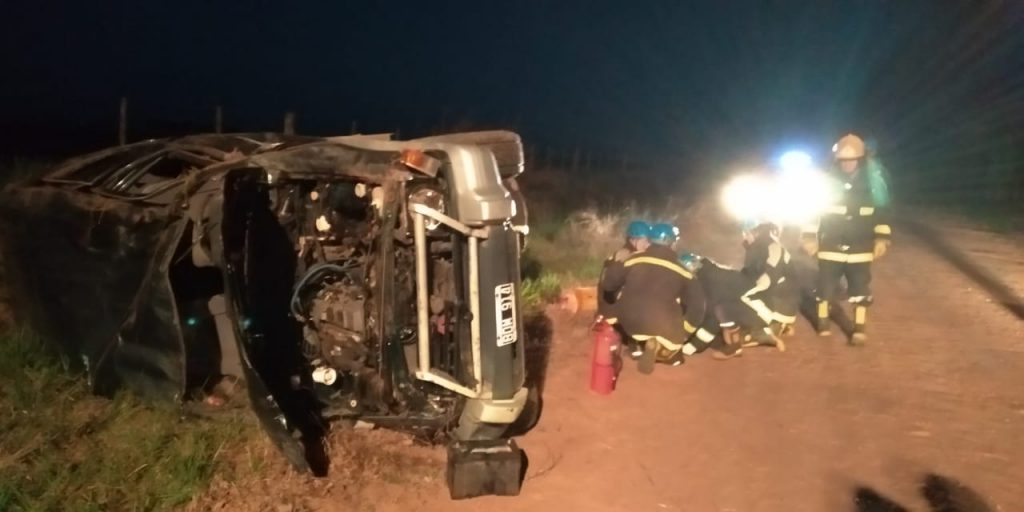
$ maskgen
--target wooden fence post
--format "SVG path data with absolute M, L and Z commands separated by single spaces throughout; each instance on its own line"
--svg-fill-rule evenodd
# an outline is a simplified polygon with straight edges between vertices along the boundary
M 219 134 L 223 133 L 223 110 L 221 105 L 217 105 L 215 108 L 215 116 L 214 123 L 215 133 Z
M 119 122 L 118 137 L 119 145 L 125 146 L 127 138 L 127 110 L 128 106 L 127 97 L 121 97 L 119 111 Z
M 283 130 L 284 134 L 289 135 L 295 135 L 295 114 L 292 110 L 285 113 Z

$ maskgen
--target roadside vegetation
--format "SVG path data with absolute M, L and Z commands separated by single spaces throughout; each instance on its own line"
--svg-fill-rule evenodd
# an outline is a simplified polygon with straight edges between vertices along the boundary
M 531 230 L 522 261 L 523 283 L 523 301 L 527 309 L 534 309 L 555 301 L 565 292 L 578 286 L 593 286 L 599 278 L 604 260 L 623 244 L 626 224 L 635 219 L 654 221 L 677 222 L 679 213 L 687 210 L 687 205 L 671 201 L 685 201 L 686 193 L 672 197 L 671 192 L 686 190 L 680 183 L 662 183 L 660 188 L 655 187 L 652 174 L 623 177 L 619 172 L 576 177 L 557 169 L 536 169 L 522 177 L 527 199 Z
M 85 375 L 66 370 L 58 354 L 47 347 L 36 335 L 15 325 L 4 283 L 6 271 L 0 250 L 0 511 L 154 511 L 180 509 L 208 487 L 215 473 L 230 480 L 277 465 L 283 466 L 248 411 L 231 412 L 214 420 L 186 417 L 176 404 L 145 404 L 126 391 L 110 399 L 91 394 Z M 6 159 L 0 162 L 0 186 L 38 175 L 53 163 L 40 160 Z
M 295 473 L 258 427 L 253 413 L 243 408 L 206 419 L 187 415 L 175 404 L 147 404 L 124 391 L 111 399 L 91 395 L 84 375 L 66 372 L 59 358 L 31 333 L 10 331 L 0 335 L 0 453 L 0 512 L 168 511 L 288 510 L 294 512 L 315 509 L 318 502 L 347 503 L 360 510 L 395 487 L 439 486 L 444 459 L 427 447 L 413 445 L 411 438 L 389 431 L 339 430 L 327 440 L 333 458 L 345 464 L 336 464 L 326 478 L 318 479 Z
M 58 357 L 29 332 L 9 331 L 0 336 L 0 440 L 0 510 L 52 511 L 129 510 L 168 510 L 187 503 L 206 486 L 215 471 L 237 472 L 245 468 L 232 457 L 224 456 L 256 441 L 259 434 L 249 415 L 233 415 L 213 421 L 190 421 L 182 417 L 180 409 L 170 404 L 162 406 L 145 405 L 127 392 L 110 399 L 90 395 L 85 376 L 65 371 Z M 247 465 L 254 468 L 264 464 L 266 455 L 256 453 Z

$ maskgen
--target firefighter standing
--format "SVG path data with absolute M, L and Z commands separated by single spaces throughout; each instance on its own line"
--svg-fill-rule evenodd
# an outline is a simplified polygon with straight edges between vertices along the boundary
M 645 344 L 638 366 L 642 373 L 653 373 L 655 362 L 659 360 L 675 366 L 684 362 L 683 346 L 692 333 L 704 318 L 705 306 L 703 291 L 693 280 L 693 275 L 679 264 L 673 246 L 678 238 L 678 229 L 668 224 L 656 224 L 650 231 L 651 247 L 628 258 L 621 267 L 609 267 L 602 282 L 605 291 L 619 294 L 616 309 L 619 324 L 630 337 Z
M 854 307 L 854 332 L 850 340 L 850 345 L 862 345 L 867 339 L 865 329 L 868 307 L 874 302 L 870 287 L 872 262 L 885 254 L 890 244 L 891 230 L 886 218 L 885 211 L 888 201 L 888 190 L 878 164 L 867 158 L 865 144 L 858 136 L 850 134 L 841 138 L 832 149 L 838 167 L 829 173 L 837 184 L 836 201 L 826 209 L 817 226 L 804 232 L 804 248 L 811 255 L 816 255 L 819 263 L 819 275 L 817 291 L 817 330 L 820 335 L 830 335 L 829 311 L 839 292 L 841 280 L 846 277 L 849 299 Z

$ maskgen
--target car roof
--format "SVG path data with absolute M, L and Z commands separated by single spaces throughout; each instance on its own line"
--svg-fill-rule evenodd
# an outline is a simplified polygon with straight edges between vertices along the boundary
M 101 150 L 69 159 L 63 162 L 42 179 L 47 182 L 86 185 L 94 185 L 109 175 L 141 161 L 146 161 L 162 153 L 173 151 L 190 155 L 213 164 L 226 159 L 231 155 L 249 156 L 259 152 L 324 140 L 318 137 L 284 135 L 273 133 L 239 133 L 235 134 L 209 134 L 191 135 L 175 138 L 151 139 Z

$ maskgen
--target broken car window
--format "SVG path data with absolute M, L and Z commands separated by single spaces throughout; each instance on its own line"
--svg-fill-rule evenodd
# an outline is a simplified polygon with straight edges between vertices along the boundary
M 47 179 L 54 181 L 90 184 L 96 183 L 103 177 L 153 153 L 161 148 L 164 144 L 156 143 L 145 143 L 129 146 L 101 158 L 89 162 L 77 168 L 65 171 Z
M 187 170 L 195 166 L 191 163 L 172 154 L 165 153 L 149 161 L 128 169 L 122 175 L 112 175 L 103 186 L 107 192 L 122 196 L 133 197 L 143 197 L 162 190 L 169 183 L 185 175 Z

